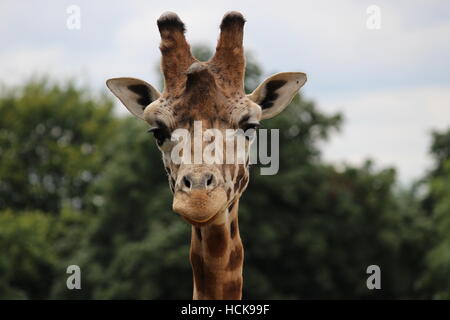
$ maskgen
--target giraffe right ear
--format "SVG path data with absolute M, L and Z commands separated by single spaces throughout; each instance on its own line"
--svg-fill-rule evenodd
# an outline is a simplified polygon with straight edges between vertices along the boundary
M 125 106 L 132 114 L 141 119 L 143 119 L 143 112 L 148 105 L 160 97 L 159 91 L 145 81 L 133 78 L 114 78 L 106 81 L 106 85 L 113 93 Z
M 269 119 L 275 116 L 284 110 L 291 102 L 295 94 L 297 94 L 299 89 L 304 85 L 307 79 L 306 74 L 298 72 L 281 72 L 283 73 L 278 73 L 268 78 L 253 91 L 254 92 L 247 96 L 254 102 L 261 106 L 262 112 L 261 120 Z

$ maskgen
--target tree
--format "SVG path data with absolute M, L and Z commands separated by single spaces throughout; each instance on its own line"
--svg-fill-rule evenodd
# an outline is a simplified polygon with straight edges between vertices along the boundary
M 86 204 L 84 200 L 88 187 L 98 176 L 104 162 L 106 151 L 104 147 L 114 132 L 115 120 L 112 113 L 112 101 L 103 97 L 91 97 L 86 90 L 78 89 L 71 81 L 61 86 L 44 79 L 31 81 L 20 88 L 12 88 L 3 92 L 0 101 L 0 152 L 1 156 L 0 175 L 0 210 L 7 208 L 17 210 L 37 210 L 56 213 L 64 206 L 82 209 Z
M 424 209 L 433 221 L 433 233 L 431 249 L 426 256 L 426 271 L 423 276 L 421 285 L 433 298 L 450 299 L 450 128 L 446 132 L 433 132 L 433 142 L 430 151 L 434 158 L 435 162 L 433 170 L 427 176 L 423 182 L 428 189 L 427 194 L 422 203 Z
M 0 261 L 0 292 L 3 299 L 39 298 L 48 296 L 51 284 L 41 279 L 43 277 L 53 278 L 54 267 L 57 257 L 53 251 L 50 237 L 52 220 L 51 217 L 40 212 L 24 212 L 20 214 L 7 210 L 0 213 L 0 250 L 2 254 Z
M 414 266 L 414 259 L 421 256 L 423 246 L 419 245 L 424 233 L 418 212 L 400 212 L 407 202 L 399 203 L 394 192 L 395 172 L 391 169 L 376 171 L 369 162 L 361 168 L 347 167 L 340 171 L 322 162 L 318 142 L 339 129 L 342 119 L 339 114 L 329 116 L 323 113 L 311 102 L 298 95 L 286 111 L 274 119 L 263 123 L 266 128 L 279 128 L 281 132 L 280 151 L 280 172 L 274 176 L 260 176 L 256 165 L 252 170 L 250 186 L 241 200 L 240 209 L 241 232 L 246 250 L 244 292 L 245 298 L 309 298 L 414 297 L 414 279 L 420 268 Z M 171 198 L 159 153 L 150 137 L 145 134 L 145 125 L 134 119 L 126 119 L 119 130 L 123 132 L 115 144 L 115 152 L 96 188 L 96 193 L 104 198 L 104 204 L 99 210 L 99 217 L 83 252 L 85 268 L 89 269 L 88 273 L 89 298 L 185 298 L 191 296 L 192 278 L 188 257 L 190 227 L 170 211 Z M 366 267 L 378 263 L 382 269 L 385 286 L 381 292 L 373 293 L 366 288 Z M 250 92 L 261 79 L 261 69 L 249 56 L 247 62 L 246 86 Z M 212 52 L 204 48 L 194 50 L 201 60 L 207 60 Z
M 0 247 L 0 297 L 92 299 L 170 299 L 191 297 L 192 275 L 188 257 L 190 226 L 171 211 L 171 196 L 159 151 L 144 122 L 131 117 L 114 117 L 110 98 L 92 96 L 87 89 L 72 84 L 56 85 L 46 81 L 31 81 L 22 87 L 4 91 L 0 97 Z M 336 132 L 342 124 L 341 114 L 326 115 L 312 102 L 299 94 L 282 114 L 263 123 L 264 127 L 280 129 L 280 171 L 274 176 L 260 176 L 258 165 L 252 166 L 250 184 L 240 203 L 240 227 L 245 249 L 244 298 L 401 298 L 446 297 L 448 286 L 448 191 L 449 172 L 448 155 L 449 135 L 437 134 L 433 148 L 438 164 L 427 180 L 430 192 L 421 204 L 416 190 L 398 190 L 394 168 L 376 169 L 370 160 L 360 167 L 350 166 L 336 167 L 321 158 L 320 143 Z M 250 55 L 247 60 L 246 88 L 249 93 L 261 80 L 262 70 Z M 66 290 L 66 267 L 73 264 L 81 267 L 82 290 Z M 373 264 L 380 265 L 382 290 L 368 290 L 366 268 Z M 194 53 L 203 61 L 212 55 L 209 48 L 194 48 Z
M 86 208 L 94 206 L 98 199 L 89 196 L 88 190 L 91 183 L 101 175 L 103 165 L 108 158 L 109 152 L 107 146 L 114 133 L 117 121 L 112 112 L 112 102 L 104 96 L 94 97 L 85 89 L 76 86 L 70 81 L 60 85 L 45 79 L 33 79 L 22 86 L 3 90 L 0 96 L 0 196 L 0 298 L 34 298 L 43 299 L 49 297 L 57 274 L 65 274 L 64 260 L 76 251 L 89 223 L 91 216 Z

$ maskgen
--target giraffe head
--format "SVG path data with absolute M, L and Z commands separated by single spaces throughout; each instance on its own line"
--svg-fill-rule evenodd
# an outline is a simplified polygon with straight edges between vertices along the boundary
M 185 26 L 177 15 L 169 12 L 162 15 L 157 22 L 161 37 L 160 49 L 162 54 L 161 66 L 164 77 L 164 89 L 163 94 L 145 81 L 132 78 L 116 78 L 107 80 L 107 85 L 133 115 L 147 122 L 161 152 L 173 195 L 173 209 L 190 223 L 196 225 L 206 224 L 218 219 L 220 215 L 241 196 L 248 183 L 248 154 L 250 139 L 244 139 L 244 162 L 237 160 L 239 152 L 237 146 L 233 147 L 236 156 L 231 160 L 214 162 L 195 159 L 195 148 L 204 148 L 220 135 L 224 138 L 230 140 L 230 129 L 239 130 L 231 135 L 231 140 L 246 130 L 258 127 L 260 121 L 276 116 L 289 104 L 293 97 L 306 81 L 306 74 L 293 72 L 275 74 L 267 79 L 250 94 L 245 93 L 244 84 L 245 60 L 243 46 L 243 29 L 245 21 L 239 12 L 230 12 L 225 15 L 220 26 L 221 30 L 215 54 L 208 62 L 200 62 L 193 57 L 184 35 Z M 174 149 L 179 145 L 180 140 L 184 140 L 183 157 L 191 153 L 190 161 L 173 162 Z M 179 139 L 174 136 L 179 128 L 191 134 L 189 138 Z M 223 151 L 227 143 L 222 143 Z M 220 147 L 213 151 L 219 153 Z

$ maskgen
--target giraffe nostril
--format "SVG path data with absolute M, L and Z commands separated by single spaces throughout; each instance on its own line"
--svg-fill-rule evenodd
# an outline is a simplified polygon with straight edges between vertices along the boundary
M 190 179 L 186 176 L 184 177 L 183 178 L 183 182 L 186 187 L 190 189 L 191 187 L 191 183 Z
M 204 173 L 199 174 L 193 173 L 195 174 L 187 174 L 183 176 L 180 182 L 180 184 L 181 188 L 185 190 L 187 192 L 189 192 L 195 189 L 196 190 L 204 190 L 213 188 L 216 182 L 216 179 L 213 174 L 209 173 L 204 174 Z

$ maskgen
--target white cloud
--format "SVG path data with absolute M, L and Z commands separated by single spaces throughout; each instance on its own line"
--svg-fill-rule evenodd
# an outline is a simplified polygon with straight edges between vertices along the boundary
M 424 170 L 432 165 L 428 152 L 431 141 L 431 131 L 437 129 L 441 130 L 447 129 L 450 124 L 450 86 L 430 86 L 372 92 L 325 101 L 319 101 L 319 105 L 326 111 L 342 111 L 345 117 L 342 133 L 334 136 L 324 147 L 324 157 L 330 160 L 360 164 L 367 158 L 374 158 L 377 164 L 385 166 L 394 166 L 398 168 L 401 180 L 406 183 L 424 174 Z
M 61 79 L 83 74 L 79 67 L 67 63 L 66 56 L 62 47 L 53 46 L 44 48 L 22 47 L 0 53 L 0 78 L 2 82 L 8 85 L 19 85 L 23 80 L 33 76 L 50 75 L 57 79 Z

